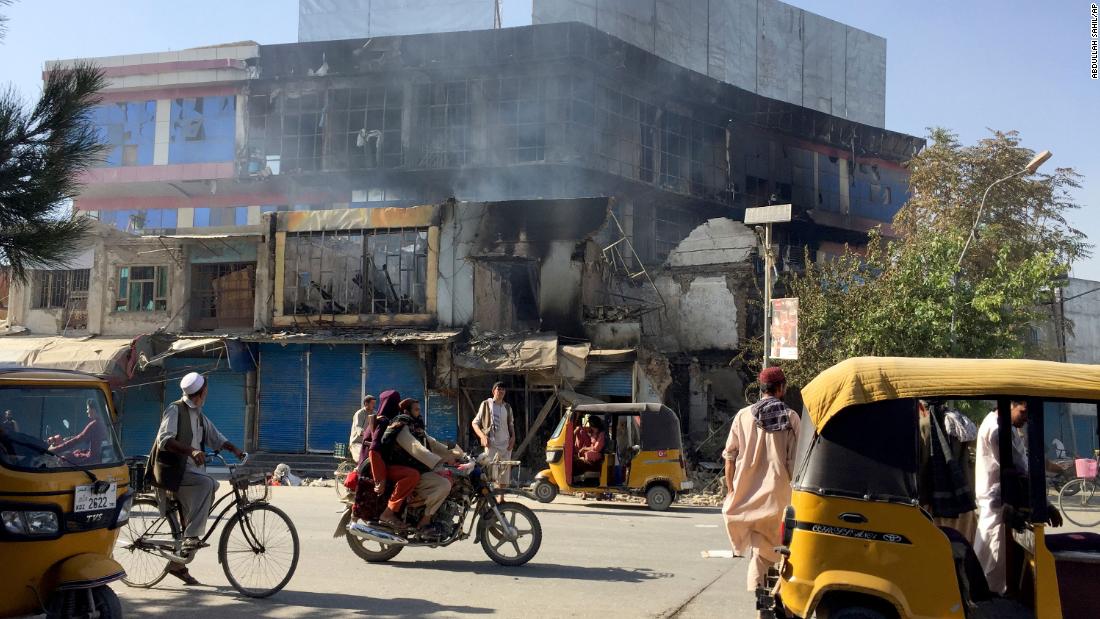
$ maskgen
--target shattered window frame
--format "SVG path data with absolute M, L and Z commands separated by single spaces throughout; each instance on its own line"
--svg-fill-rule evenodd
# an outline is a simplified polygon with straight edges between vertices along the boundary
M 427 261 L 428 257 L 427 228 L 384 228 L 336 232 L 326 231 L 288 235 L 283 255 L 284 272 L 283 315 L 346 315 L 421 314 L 427 312 Z
M 478 80 L 458 80 L 417 85 L 417 123 L 423 139 L 424 156 L 421 167 L 432 169 L 461 167 L 470 162 L 471 115 L 470 111 L 471 83 Z
M 131 265 L 119 268 L 117 277 L 118 287 L 118 294 L 116 295 L 115 312 L 152 312 L 167 311 L 168 283 L 168 267 L 147 265 Z
M 33 287 L 32 309 L 57 309 L 64 308 L 72 297 L 79 296 L 73 293 L 84 293 L 86 302 L 86 296 L 89 290 L 90 278 L 90 269 L 53 269 L 51 270 L 35 270 L 33 277 L 34 282 Z

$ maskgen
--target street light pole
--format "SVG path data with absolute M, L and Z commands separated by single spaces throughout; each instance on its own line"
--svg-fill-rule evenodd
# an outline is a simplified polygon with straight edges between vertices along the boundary
M 995 185 L 1021 175 L 1029 175 L 1035 173 L 1041 165 L 1051 158 L 1052 154 L 1050 150 L 1044 150 L 1039 153 L 1022 169 L 1009 175 L 994 181 L 985 189 L 974 221 L 969 234 L 957 262 L 955 271 L 952 277 L 952 283 L 953 287 L 957 285 L 957 277 L 969 246 L 975 237 L 977 228 L 979 226 L 984 209 L 984 205 L 990 191 Z M 954 353 L 956 339 L 955 326 L 956 319 L 954 303 L 952 306 L 951 323 L 950 327 L 952 354 Z
M 764 245 L 765 257 L 764 298 L 764 343 L 763 368 L 768 368 L 771 348 L 771 337 L 770 333 L 772 317 L 772 309 L 771 305 L 772 291 L 773 256 L 772 251 L 772 223 L 765 223 Z
M 768 206 L 745 208 L 744 225 L 764 226 L 764 232 L 763 246 L 764 252 L 764 330 L 763 339 L 764 345 L 763 368 L 769 367 L 769 361 L 771 342 L 770 332 L 772 316 L 771 304 L 773 291 L 774 256 L 772 248 L 772 223 L 783 223 L 792 221 L 792 204 L 769 204 Z

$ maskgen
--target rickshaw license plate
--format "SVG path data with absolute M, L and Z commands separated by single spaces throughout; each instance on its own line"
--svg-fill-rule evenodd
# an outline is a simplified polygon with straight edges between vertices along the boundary
M 94 485 L 84 485 L 75 487 L 74 507 L 73 511 L 76 513 L 97 511 L 116 507 L 117 483 L 111 482 L 106 492 L 99 494 L 94 493 Z

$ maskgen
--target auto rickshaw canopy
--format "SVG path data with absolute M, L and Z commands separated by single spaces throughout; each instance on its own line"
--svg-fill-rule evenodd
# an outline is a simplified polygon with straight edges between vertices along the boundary
M 1001 396 L 1017 396 L 1083 402 L 1100 402 L 1100 366 L 1032 360 L 926 358 L 876 357 L 859 357 L 846 360 L 826 369 L 801 390 L 804 405 L 810 420 L 819 432 L 840 412 L 850 406 L 897 399 L 943 397 L 985 399 Z
M 608 404 L 583 404 L 572 407 L 574 413 L 602 415 L 629 415 L 640 417 L 640 443 L 643 450 L 682 450 L 680 422 L 676 413 L 668 407 L 659 403 L 610 403 Z

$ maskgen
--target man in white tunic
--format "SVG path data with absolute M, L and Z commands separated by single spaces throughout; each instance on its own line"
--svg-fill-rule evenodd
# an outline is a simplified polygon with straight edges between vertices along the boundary
M 493 385 L 492 396 L 482 402 L 472 422 L 472 428 L 486 450 L 487 457 L 491 460 L 510 460 L 515 443 L 514 415 L 511 407 L 505 400 L 506 390 L 503 382 L 498 382 Z M 496 486 L 502 488 L 510 484 L 510 465 L 498 465 Z
M 998 413 L 995 409 L 985 417 L 978 430 L 976 452 L 975 489 L 979 512 L 974 549 L 986 575 L 990 591 L 1003 596 L 1007 589 L 1006 572 L 1006 555 L 1007 533 L 1005 529 L 1003 495 L 1001 484 L 1001 455 L 999 449 Z M 1022 476 L 1028 473 L 1027 451 L 1023 428 L 1029 419 L 1026 401 L 1012 401 L 1010 405 L 1012 460 L 1016 471 Z M 1050 523 L 1054 526 L 1061 526 L 1061 517 L 1055 509 L 1048 508 Z
M 729 538 L 735 555 L 750 558 L 746 589 L 752 591 L 764 584 L 768 569 L 780 559 L 774 548 L 780 544 L 779 527 L 783 513 L 791 498 L 791 481 L 800 417 L 781 401 L 786 389 L 786 379 L 780 367 L 770 367 L 760 373 L 759 380 L 763 397 L 754 405 L 741 409 L 734 417 L 723 455 L 726 461 L 725 474 L 727 493 L 723 508 Z

